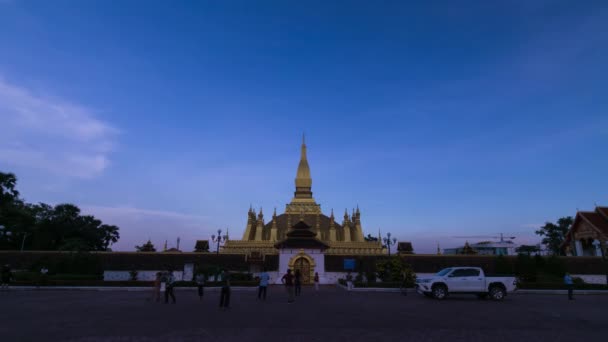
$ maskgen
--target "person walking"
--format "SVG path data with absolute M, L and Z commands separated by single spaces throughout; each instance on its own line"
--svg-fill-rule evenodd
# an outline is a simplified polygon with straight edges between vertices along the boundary
M 287 291 L 288 297 L 288 303 L 290 304 L 294 302 L 295 301 L 294 296 L 294 277 L 292 273 L 291 274 L 291 269 L 288 269 L 286 273 L 287 274 L 284 274 L 281 280 L 282 282 L 285 286 Z
M 220 302 L 219 306 L 224 309 L 228 309 L 229 308 L 230 298 L 230 284 L 229 273 L 224 270 L 222 270 L 221 275 L 220 286 L 221 284 Z
M 315 291 L 319 291 L 319 277 L 318 272 L 315 272 L 314 279 L 314 285 Z
M 354 286 L 353 285 L 353 280 L 351 272 L 349 271 L 347 274 L 346 278 L 347 286 L 347 290 L 350 291 L 352 290 Z
M 168 302 L 169 297 L 171 297 L 172 301 L 173 305 L 174 304 L 176 303 L 176 299 L 174 293 L 175 278 L 174 278 L 172 270 L 169 270 L 167 275 L 165 277 L 165 304 L 169 303 Z
M 295 296 L 299 296 L 301 293 L 301 275 L 300 270 L 295 270 L 294 278 L 295 290 Z
M 46 285 L 47 281 L 48 268 L 47 270 L 47 268 L 43 266 L 40 270 L 40 275 L 37 287 L 39 287 L 43 285 Z
M 402 295 L 407 296 L 407 286 L 408 286 L 406 274 L 404 272 L 402 276 L 402 281 L 400 286 L 400 290 L 402 294 Z
M 157 302 L 160 302 L 160 298 L 162 278 L 162 273 L 158 271 L 155 275 L 155 279 L 153 285 L 152 292 L 152 296 L 151 300 L 153 300 Z
M 203 300 L 204 290 L 205 278 L 205 274 L 199 271 L 195 278 L 196 284 L 197 282 L 199 300 Z
M 571 276 L 567 271 L 564 276 L 564 282 L 568 290 L 568 299 L 570 300 L 574 300 L 573 295 L 573 280 Z
M 10 283 L 13 278 L 12 272 L 10 267 L 11 266 L 7 264 L 5 265 L 4 265 L 0 274 L 0 289 L 4 290 L 8 290 Z
M 264 268 L 262 273 L 260 275 L 259 286 L 258 295 L 258 299 L 261 299 L 266 300 L 267 288 L 269 283 L 270 277 L 267 272 L 267 268 Z

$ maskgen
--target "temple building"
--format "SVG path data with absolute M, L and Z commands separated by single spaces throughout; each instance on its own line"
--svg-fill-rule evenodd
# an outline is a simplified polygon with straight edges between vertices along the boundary
M 245 230 L 241 240 L 228 240 L 222 248 L 222 253 L 234 253 L 245 254 L 253 258 L 262 258 L 266 255 L 273 254 L 280 254 L 281 269 L 298 262 L 297 254 L 301 257 L 299 262 L 318 263 L 311 254 L 370 255 L 381 255 L 387 252 L 379 241 L 365 241 L 361 221 L 361 214 L 358 206 L 350 213 L 346 210 L 341 222 L 337 221 L 332 208 L 329 216 L 325 215 L 313 197 L 311 172 L 307 159 L 307 152 L 306 145 L 303 138 L 301 149 L 301 154 L 295 180 L 295 192 L 291 202 L 286 205 L 284 214 L 276 214 L 276 208 L 267 222 L 261 209 L 257 214 L 254 208 L 249 208 Z M 283 255 L 293 254 L 290 260 L 283 262 Z
M 566 255 L 573 256 L 604 256 L 608 255 L 608 207 L 597 206 L 594 211 L 578 211 L 571 227 L 565 237 L 562 247 Z

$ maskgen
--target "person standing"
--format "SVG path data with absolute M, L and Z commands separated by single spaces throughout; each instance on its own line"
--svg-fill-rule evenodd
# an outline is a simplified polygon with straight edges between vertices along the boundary
M 204 290 L 205 278 L 205 274 L 199 271 L 195 278 L 196 284 L 197 282 L 199 300 L 203 300 Z
M 47 283 L 47 278 L 48 270 L 47 268 L 43 266 L 40 271 L 40 277 L 39 286 L 46 285 Z
M 220 286 L 221 284 L 220 303 L 220 308 L 224 308 L 227 309 L 229 308 L 230 296 L 230 284 L 229 273 L 224 270 L 222 270 L 221 275 Z
M 288 303 L 290 304 L 294 302 L 295 301 L 294 296 L 294 277 L 292 273 L 291 274 L 291 269 L 288 269 L 286 274 L 284 274 L 281 280 L 284 285 L 285 285 L 288 295 Z
M 13 277 L 10 267 L 11 266 L 7 264 L 3 266 L 0 276 L 0 289 L 4 289 L 8 290 L 11 281 Z
M 301 293 L 301 275 L 300 270 L 297 270 L 296 268 L 294 277 L 295 289 L 295 296 L 299 296 Z
M 351 272 L 349 271 L 347 274 L 346 278 L 347 286 L 347 290 L 350 291 L 353 289 L 353 280 Z
M 262 273 L 260 275 L 259 287 L 258 294 L 258 299 L 261 299 L 266 300 L 267 288 L 269 283 L 270 277 L 267 272 L 267 268 L 264 268 Z
M 158 271 L 155 275 L 155 279 L 153 285 L 152 293 L 152 297 L 151 299 L 157 302 L 160 302 L 160 297 L 162 278 L 162 273 Z
M 571 276 L 568 272 L 566 272 L 564 278 L 564 282 L 568 290 L 568 298 L 569 300 L 573 300 L 573 280 Z
M 169 303 L 168 302 L 169 297 L 171 297 L 173 305 L 174 304 L 176 303 L 176 299 L 174 293 L 175 278 L 174 278 L 172 270 L 169 270 L 165 278 L 165 304 Z
M 315 272 L 314 279 L 314 285 L 315 291 L 319 291 L 319 277 L 318 272 Z

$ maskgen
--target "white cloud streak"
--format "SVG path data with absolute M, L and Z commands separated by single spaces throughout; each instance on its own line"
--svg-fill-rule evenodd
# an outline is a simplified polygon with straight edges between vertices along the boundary
M 181 238 L 180 249 L 184 251 L 193 251 L 196 240 L 203 239 L 208 239 L 217 229 L 208 222 L 206 216 L 193 215 L 170 211 L 145 209 L 127 206 L 80 206 L 83 214 L 90 214 L 100 219 L 105 223 L 119 226 L 121 238 L 118 243 L 112 246 L 112 250 L 133 251 L 135 245 L 141 245 L 149 238 L 158 250 L 162 248 L 166 240 L 169 248 L 176 246 L 176 238 Z
M 57 174 L 80 178 L 93 178 L 100 175 L 109 165 L 109 154 L 113 147 L 118 130 L 96 118 L 92 110 L 67 101 L 36 94 L 31 91 L 0 78 L 0 163 L 16 166 L 39 169 Z

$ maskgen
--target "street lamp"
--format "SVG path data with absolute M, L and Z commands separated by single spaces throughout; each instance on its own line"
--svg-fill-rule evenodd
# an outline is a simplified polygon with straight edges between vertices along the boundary
M 220 244 L 227 241 L 228 237 L 227 235 L 221 236 L 222 230 L 220 229 L 218 229 L 217 234 L 219 235 L 212 235 L 211 238 L 212 242 L 217 243 L 217 252 L 215 252 L 219 255 Z
M 383 240 L 388 249 L 388 254 L 390 258 L 391 252 L 391 245 L 395 245 L 397 243 L 397 239 L 396 238 L 392 238 L 391 240 L 391 233 L 389 232 L 385 238 Z

